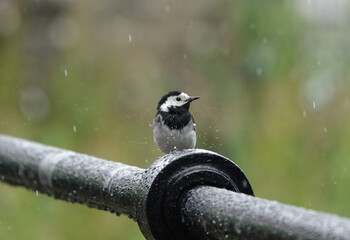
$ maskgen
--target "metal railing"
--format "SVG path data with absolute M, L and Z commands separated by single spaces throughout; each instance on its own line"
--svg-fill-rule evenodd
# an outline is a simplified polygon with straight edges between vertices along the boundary
M 248 180 L 240 168 L 230 160 L 216 153 L 199 149 L 177 152 L 163 156 L 154 163 L 147 169 L 143 169 L 101 159 L 0 134 L 0 180 L 13 185 L 19 185 L 35 191 L 40 191 L 56 198 L 71 202 L 77 202 L 91 207 L 109 211 L 113 213 L 124 214 L 138 222 L 140 228 L 146 239 L 258 239 L 313 239 L 321 240 L 350 239 L 350 220 L 333 215 L 291 206 L 258 198 L 253 196 L 253 191 Z

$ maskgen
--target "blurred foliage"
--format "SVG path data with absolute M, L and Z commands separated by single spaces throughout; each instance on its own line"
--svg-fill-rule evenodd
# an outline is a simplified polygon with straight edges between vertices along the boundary
M 346 0 L 250 1 L 217 2 L 213 1 L 152 1 L 120 0 L 116 1 L 0 0 L 0 132 L 15 136 L 145 168 L 161 155 L 154 144 L 150 124 L 155 114 L 156 103 L 165 92 L 177 89 L 192 95 L 200 95 L 202 99 L 192 105 L 191 111 L 196 120 L 198 132 L 198 147 L 215 151 L 232 159 L 244 170 L 251 182 L 257 196 L 286 203 L 350 217 L 349 201 L 350 175 L 350 142 L 349 49 L 349 4 Z M 132 220 L 82 206 L 63 202 L 16 187 L 0 184 L 0 239 L 144 239 L 137 226 Z

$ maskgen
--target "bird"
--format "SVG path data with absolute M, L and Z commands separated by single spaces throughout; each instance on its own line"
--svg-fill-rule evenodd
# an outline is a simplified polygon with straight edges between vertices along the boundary
M 196 144 L 196 125 L 193 117 L 189 111 L 189 109 L 191 102 L 200 98 L 199 96 L 194 96 L 192 97 L 181 91 L 171 91 L 163 96 L 158 103 L 156 114 L 152 124 L 154 140 L 159 150 L 166 154 L 176 151 L 180 151 L 186 149 L 193 149 Z

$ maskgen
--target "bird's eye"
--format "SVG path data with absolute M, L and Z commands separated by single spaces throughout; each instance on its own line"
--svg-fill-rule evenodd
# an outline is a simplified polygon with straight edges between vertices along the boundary
M 179 97 L 176 98 L 177 101 L 181 101 L 181 98 Z

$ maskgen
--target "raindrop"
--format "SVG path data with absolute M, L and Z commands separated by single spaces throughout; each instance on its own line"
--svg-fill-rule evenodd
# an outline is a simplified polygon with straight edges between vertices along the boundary
M 245 180 L 243 180 L 242 183 L 243 187 L 246 188 L 247 188 L 248 184 L 249 183 Z
M 237 222 L 234 226 L 236 233 L 241 234 L 240 224 L 238 223 Z
M 307 113 L 304 109 L 303 113 L 303 117 L 306 118 L 307 117 Z
M 73 125 L 73 130 L 75 134 L 77 130 L 76 128 L 76 125 Z
M 263 72 L 262 68 L 258 67 L 256 70 L 257 76 L 261 76 Z
M 64 71 L 65 78 L 66 77 L 68 76 L 68 72 L 66 68 Z
M 316 103 L 317 102 L 313 101 L 313 108 L 316 109 Z
M 324 130 L 325 134 L 327 132 L 327 128 L 325 126 Z
M 165 12 L 169 13 L 171 9 L 169 5 L 166 5 L 164 8 Z
M 263 43 L 266 44 L 268 43 L 268 40 L 265 36 L 263 39 Z
M 132 42 L 132 36 L 130 34 L 128 37 L 129 42 Z
M 38 198 L 38 190 L 36 190 L 36 195 Z

